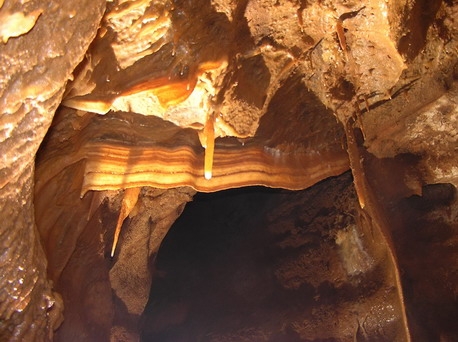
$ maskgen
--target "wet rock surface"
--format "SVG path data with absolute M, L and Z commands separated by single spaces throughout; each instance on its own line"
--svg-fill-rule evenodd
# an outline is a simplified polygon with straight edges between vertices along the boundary
M 56 340 L 138 340 L 142 312 L 147 302 L 151 277 L 158 277 L 153 284 L 170 283 L 170 273 L 154 272 L 155 256 L 167 231 L 196 191 L 212 192 L 235 187 L 262 185 L 303 191 L 288 194 L 277 191 L 254 216 L 266 215 L 255 224 L 245 217 L 245 208 L 255 208 L 249 200 L 264 201 L 257 194 L 229 205 L 241 218 L 217 219 L 218 226 L 248 221 L 260 229 L 246 232 L 251 249 L 230 234 L 224 236 L 240 249 L 221 260 L 235 280 L 222 280 L 209 271 L 204 275 L 217 280 L 216 302 L 231 308 L 229 316 L 214 318 L 217 304 L 205 307 L 195 299 L 181 302 L 172 295 L 145 321 L 144 335 L 180 338 L 187 334 L 215 340 L 426 340 L 454 340 L 458 334 L 449 318 L 456 316 L 456 264 L 457 108 L 457 5 L 452 1 L 393 0 L 276 2 L 268 0 L 228 1 L 120 1 L 63 4 L 29 1 L 21 5 L 7 0 L 0 4 L 0 55 L 1 151 L 0 207 L 6 218 L 1 233 L 2 296 L 0 338 L 46 340 L 61 321 L 61 294 L 66 317 Z M 353 187 L 348 174 L 337 179 L 324 180 L 351 169 Z M 306 302 L 296 303 L 294 293 L 304 294 Z M 63 96 L 63 101 L 48 132 L 51 120 Z M 202 331 L 209 314 L 214 319 Z M 195 206 L 205 201 L 199 193 Z M 238 300 L 229 303 L 226 293 Z M 112 245 L 119 233 L 118 245 Z
M 61 0 L 50 3 L 40 1 L 16 2 L 12 1 L 0 1 L 0 33 L 2 37 L 0 45 L 0 210 L 4 221 L 1 228 L 0 259 L 1 276 L 0 281 L 0 340 L 11 340 L 47 341 L 52 339 L 53 332 L 62 321 L 62 305 L 60 296 L 54 292 L 46 274 L 46 260 L 35 225 L 33 200 L 35 155 L 50 125 L 55 111 L 62 99 L 65 85 L 77 65 L 82 59 L 95 34 L 105 6 L 104 1 L 81 1 L 81 9 Z

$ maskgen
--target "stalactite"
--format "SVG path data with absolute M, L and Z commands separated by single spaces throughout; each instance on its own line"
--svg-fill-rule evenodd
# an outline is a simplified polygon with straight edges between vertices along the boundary
M 113 242 L 111 252 L 111 257 L 113 257 L 116 249 L 117 244 L 121 230 L 122 225 L 124 221 L 134 208 L 137 202 L 138 198 L 141 188 L 136 187 L 134 188 L 128 188 L 125 190 L 119 215 L 117 223 L 115 230 Z
M 212 178 L 212 171 L 214 154 L 215 144 L 214 120 L 214 115 L 212 113 L 208 118 L 204 128 L 205 144 L 204 149 L 205 147 L 204 168 L 204 177 L 208 180 Z

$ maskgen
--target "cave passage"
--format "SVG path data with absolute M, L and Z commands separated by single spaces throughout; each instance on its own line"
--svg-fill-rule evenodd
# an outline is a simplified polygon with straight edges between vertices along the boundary
M 297 341 L 342 338 L 349 340 L 360 333 L 358 322 L 366 319 L 367 338 L 395 337 L 399 328 L 395 300 L 386 283 L 379 260 L 368 251 L 354 220 L 356 200 L 350 173 L 329 179 L 303 191 L 292 191 L 254 187 L 229 190 L 211 194 L 198 193 L 172 227 L 161 245 L 156 262 L 149 302 L 144 314 L 142 341 Z M 370 329 L 378 324 L 378 331 Z
M 145 313 L 145 328 L 143 341 L 170 341 L 199 340 L 214 329 L 234 330 L 243 326 L 244 321 L 258 322 L 263 318 L 261 313 L 281 309 L 275 306 L 275 285 L 272 259 L 267 248 L 268 231 L 263 217 L 285 191 L 256 187 L 250 187 L 208 194 L 198 193 L 172 227 L 162 244 L 158 256 L 149 305 Z

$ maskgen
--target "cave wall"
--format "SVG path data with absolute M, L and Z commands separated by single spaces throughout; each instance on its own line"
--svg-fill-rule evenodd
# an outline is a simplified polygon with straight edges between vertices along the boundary
M 401 306 L 406 305 L 411 336 L 414 341 L 454 340 L 457 335 L 455 324 L 456 311 L 455 300 L 456 279 L 454 273 L 456 262 L 456 188 L 449 184 L 427 185 L 422 196 L 414 195 L 393 203 L 385 199 L 391 231 L 402 275 L 405 302 L 401 305 L 396 290 L 396 283 L 387 247 L 359 206 L 351 176 L 348 172 L 340 176 L 325 180 L 306 190 L 292 192 L 281 190 L 252 187 L 209 194 L 197 194 L 171 229 L 162 243 L 156 262 L 156 273 L 143 319 L 143 341 L 191 341 L 197 339 L 208 341 L 306 341 L 312 340 L 375 341 L 405 341 Z
M 81 200 L 80 196 L 81 176 L 77 164 L 65 172 L 66 181 L 62 179 L 55 183 L 56 187 L 49 187 L 37 195 L 49 198 L 57 198 L 54 205 L 37 206 L 37 225 L 48 229 L 41 231 L 49 264 L 48 273 L 57 292 L 62 293 L 63 302 L 67 304 L 65 308 L 65 320 L 55 336 L 55 340 L 60 341 L 84 340 L 91 341 L 118 340 L 134 341 L 138 339 L 139 320 L 148 299 L 151 284 L 153 264 L 160 244 L 169 228 L 182 211 L 186 202 L 190 201 L 195 191 L 188 188 L 180 188 L 167 190 L 143 188 L 136 203 L 135 212 L 125 219 L 120 237 L 121 242 L 112 257 L 112 251 L 114 232 L 119 213 L 122 209 L 125 190 L 90 193 Z
M 65 85 L 77 65 L 82 59 L 95 35 L 105 7 L 105 1 L 80 1 L 80 8 L 76 8 L 70 3 L 63 1 L 46 2 L 40 1 L 16 2 L 18 1 L 0 1 L 0 112 L 0 209 L 2 221 L 0 251 L 0 266 L 2 275 L 0 279 L 0 340 L 13 340 L 46 341 L 52 339 L 53 333 L 62 320 L 62 300 L 54 290 L 46 274 L 47 263 L 35 224 L 33 192 L 34 185 L 35 155 L 51 123 L 54 113 L 62 99 Z
M 21 7 L 9 1 L 1 2 L 0 15 L 4 20 L 14 18 L 13 13 L 24 13 L 27 24 L 17 31 L 2 26 L 1 65 L 2 138 L 0 148 L 3 157 L 1 207 L 6 218 L 2 251 L 5 286 L 2 291 L 2 337 L 33 336 L 38 333 L 29 327 L 44 327 L 37 339 L 49 339 L 60 321 L 60 298 L 51 288 L 62 294 L 67 319 L 58 334 L 60 340 L 70 340 L 82 330 L 88 339 L 109 338 L 137 339 L 139 318 L 148 298 L 155 255 L 167 230 L 196 190 L 209 192 L 252 184 L 299 190 L 351 169 L 358 201 L 366 221 L 371 221 L 387 251 L 394 277 L 406 339 L 422 334 L 421 325 L 429 308 L 439 307 L 437 296 L 423 302 L 419 315 L 408 310 L 419 294 L 404 295 L 405 287 L 428 295 L 427 282 L 413 271 L 420 264 L 410 261 L 397 232 L 406 230 L 412 221 L 399 211 L 410 196 L 422 196 L 426 185 L 438 183 L 457 185 L 456 154 L 457 5 L 450 1 L 328 1 L 276 2 L 252 0 L 239 2 L 211 1 L 116 2 L 67 5 L 30 1 Z M 456 292 L 456 277 L 445 269 L 437 276 L 447 284 L 439 293 Z M 427 250 L 452 244 L 457 229 L 447 227 L 445 237 Z M 448 339 L 447 324 L 430 323 L 431 334 Z M 38 155 L 35 172 L 34 157 L 63 95 L 63 101 Z M 111 242 L 121 229 L 119 244 L 112 253 Z M 446 226 L 455 227 L 457 218 L 449 213 Z M 452 199 L 442 209 L 454 213 Z M 84 287 L 71 285 L 74 279 L 83 279 Z M 89 320 L 81 319 L 81 312 L 91 312 Z M 37 219 L 40 242 L 35 232 L 34 214 Z M 409 277 L 401 277 L 410 266 Z M 453 259 L 451 250 L 444 257 Z M 125 294 L 134 288 L 135 295 Z M 141 277 L 133 265 L 144 273 Z
M 151 289 L 150 302 L 144 313 L 143 334 L 144 341 L 190 341 L 196 339 L 207 341 L 313 341 L 317 340 L 368 341 L 382 340 L 400 341 L 405 339 L 402 311 L 386 247 L 377 233 L 363 217 L 352 182 L 352 175 L 348 172 L 340 176 L 326 180 L 306 190 L 294 192 L 256 188 L 230 190 L 215 194 L 197 194 L 171 229 L 160 249 L 156 265 L 158 274 Z

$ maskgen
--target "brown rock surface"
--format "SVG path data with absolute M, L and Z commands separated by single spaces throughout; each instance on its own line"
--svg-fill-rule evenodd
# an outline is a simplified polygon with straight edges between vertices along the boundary
M 166 191 L 158 189 L 143 188 L 135 207 L 135 214 L 124 222 L 121 237 L 114 260 L 110 256 L 114 230 L 121 206 L 123 191 L 90 192 L 81 200 L 79 191 L 82 175 L 78 170 L 79 164 L 68 169 L 64 177 L 70 177 L 72 181 L 60 183 L 69 187 L 47 187 L 38 196 L 58 199 L 54 205 L 37 206 L 37 225 L 48 229 L 41 231 L 48 257 L 50 278 L 54 281 L 56 290 L 62 293 L 63 301 L 68 304 L 65 309 L 65 320 L 56 335 L 56 340 L 68 341 L 75 340 L 123 340 L 122 336 L 131 336 L 126 340 L 135 340 L 138 333 L 138 322 L 148 299 L 151 281 L 151 265 L 157 252 L 159 245 L 169 228 L 182 211 L 186 202 L 191 200 L 194 193 L 190 188 L 179 188 Z M 69 213 L 66 218 L 62 218 L 62 213 Z M 53 248 L 57 245 L 65 246 L 65 248 Z
M 104 1 L 82 1 L 79 7 L 64 1 L 48 3 L 41 1 L 27 1 L 22 3 L 1 0 L 0 15 L 2 41 L 0 45 L 0 154 L 2 159 L 0 166 L 0 210 L 2 218 L 0 257 L 1 276 L 0 281 L 0 340 L 40 341 L 51 340 L 53 332 L 60 324 L 62 312 L 62 303 L 59 295 L 54 292 L 46 274 L 46 259 L 35 227 L 33 202 L 34 172 L 34 157 L 50 125 L 55 111 L 61 101 L 65 85 L 76 66 L 81 60 L 96 32 L 104 7 Z
M 341 176 L 320 183 L 307 190 L 292 192 L 251 188 L 228 192 L 224 195 L 197 195 L 171 230 L 159 252 L 157 267 L 162 276 L 158 277 L 151 290 L 150 303 L 145 313 L 144 339 L 148 341 L 191 341 L 195 338 L 207 341 L 292 341 L 337 340 L 348 341 L 403 340 L 402 312 L 386 248 L 368 222 L 363 222 L 349 172 Z
M 259 245 L 282 253 L 272 256 L 278 262 L 269 269 L 285 294 L 303 287 L 320 295 L 313 310 L 304 301 L 296 311 L 284 311 L 283 328 L 259 324 L 216 327 L 210 340 L 369 340 L 452 339 L 457 333 L 442 314 L 436 323 L 433 312 L 441 310 L 441 296 L 456 302 L 456 249 L 457 124 L 457 5 L 451 1 L 396 0 L 334 1 L 171 1 L 107 1 L 105 16 L 100 20 L 104 3 L 48 4 L 29 0 L 22 8 L 6 0 L 0 8 L 0 18 L 21 19 L 24 25 L 1 27 L 0 102 L 2 106 L 0 207 L 8 222 L 2 230 L 1 266 L 7 276 L 2 279 L 1 338 L 45 339 L 58 322 L 59 301 L 44 273 L 48 261 L 48 275 L 63 298 L 65 320 L 57 335 L 57 340 L 136 340 L 153 273 L 154 260 L 165 234 L 196 191 L 209 192 L 254 185 L 295 190 L 318 186 L 292 196 L 305 198 L 285 205 L 278 224 L 266 217 L 264 222 L 269 228 Z M 433 240 L 415 240 L 414 244 L 442 257 L 451 269 L 438 267 L 433 274 L 445 283 L 434 293 L 420 267 L 435 269 L 408 247 L 415 215 L 426 215 L 420 234 Z M 317 222 L 302 217 L 299 208 L 308 208 L 310 197 L 319 187 L 340 189 L 348 196 L 338 197 L 329 217 L 317 214 Z M 172 303 L 170 323 L 157 323 L 164 328 L 186 321 L 189 303 Z M 256 266 L 240 263 L 241 278 L 253 276 L 253 287 L 266 275 L 255 275 Z M 351 169 L 355 186 L 326 179 Z M 38 154 L 34 173 L 34 157 L 63 94 L 64 98 Z M 121 230 L 113 259 L 110 255 L 116 226 Z M 301 240 L 302 228 L 311 231 L 312 246 Z M 46 259 L 35 234 L 33 209 Z M 276 289 L 259 290 L 261 299 L 268 299 Z M 360 292 L 354 292 L 354 278 L 366 284 Z M 328 209 L 329 203 L 316 194 L 317 205 Z M 247 302 L 247 308 L 256 311 L 261 301 Z M 260 314 L 267 319 L 277 316 L 268 314 L 259 306 Z M 328 273 L 316 265 L 333 264 Z M 421 298 L 422 307 L 416 312 L 414 303 Z M 457 312 L 447 306 L 444 311 L 451 315 Z M 163 329 L 155 328 L 148 332 L 155 335 Z M 73 70 L 73 81 L 64 87 Z M 262 241 L 272 238 L 274 247 Z M 296 222 L 306 220 L 308 229 Z M 429 228 L 439 223 L 443 230 Z M 315 334 L 310 326 L 321 326 Z

